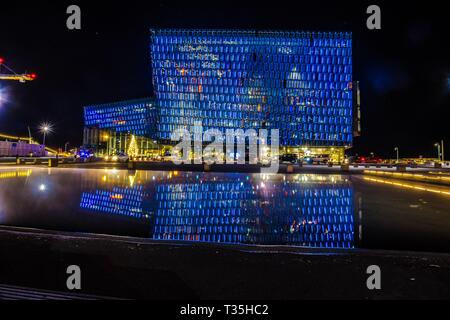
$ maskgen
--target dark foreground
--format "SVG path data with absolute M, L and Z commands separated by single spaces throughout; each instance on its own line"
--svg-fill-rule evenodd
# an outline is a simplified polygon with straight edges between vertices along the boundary
M 126 298 L 149 299 L 369 299 L 415 299 L 450 298 L 450 254 L 426 254 L 399 252 L 359 250 L 347 251 L 328 251 L 290 247 L 224 246 L 201 244 L 167 243 L 118 237 L 77 235 L 66 233 L 54 233 L 2 227 L 0 231 L 0 284 L 66 292 L 66 268 L 70 265 L 80 265 L 82 272 L 82 288 L 79 294 Z M 366 288 L 366 268 L 373 264 L 380 265 L 382 290 L 371 291 Z

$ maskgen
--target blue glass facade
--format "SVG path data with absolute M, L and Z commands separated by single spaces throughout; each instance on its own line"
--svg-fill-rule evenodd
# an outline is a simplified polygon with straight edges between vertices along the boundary
M 146 194 L 142 186 L 138 186 L 133 188 L 127 188 L 115 187 L 111 190 L 103 190 L 99 189 L 93 192 L 84 192 L 81 197 L 80 208 L 95 212 L 108 213 L 108 214 L 119 215 L 135 218 L 148 218 L 148 212 L 144 209 L 143 200 Z
M 223 178 L 218 181 L 196 181 L 195 177 L 191 179 L 184 177 L 166 184 L 157 185 L 156 198 L 158 205 L 154 222 L 153 239 L 253 244 L 283 244 L 319 247 L 350 248 L 354 247 L 354 226 L 353 189 L 349 184 L 343 183 L 335 185 L 314 181 L 308 183 L 302 182 L 257 181 L 252 178 L 245 180 L 237 179 L 230 176 L 228 180 Z
M 154 90 L 158 109 L 157 138 L 169 141 L 172 130 L 182 127 L 189 129 L 196 121 L 201 120 L 205 130 L 211 128 L 227 129 L 252 128 L 280 129 L 280 143 L 284 146 L 352 146 L 353 101 L 352 88 L 352 33 L 294 32 L 271 32 L 216 30 L 161 29 L 152 31 L 151 49 Z
M 146 99 L 130 100 L 98 105 L 93 105 L 84 107 L 84 121 L 86 127 L 91 127 L 125 133 L 129 133 L 140 136 L 152 137 L 155 136 L 156 122 L 156 109 L 153 99 L 148 98 Z
M 285 180 L 280 176 L 272 176 L 266 179 L 258 175 L 222 174 L 218 177 L 212 175 L 168 172 L 158 173 L 141 171 L 132 178 L 124 174 L 117 176 L 112 174 L 98 184 L 89 184 L 90 191 L 84 191 L 81 196 L 80 208 L 90 212 L 126 217 L 145 223 L 150 237 L 156 240 L 176 240 L 202 242 L 214 242 L 244 244 L 281 244 L 317 247 L 351 248 L 355 246 L 354 195 L 353 186 L 341 176 L 321 176 L 307 175 L 293 176 Z

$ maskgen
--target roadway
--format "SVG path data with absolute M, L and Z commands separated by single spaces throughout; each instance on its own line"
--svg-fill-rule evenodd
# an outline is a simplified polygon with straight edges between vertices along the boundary
M 72 157 L 58 157 L 58 167 L 94 168 L 95 169 L 109 168 L 124 169 L 178 171 L 191 171 L 200 172 L 204 171 L 219 172 L 240 172 L 257 173 L 261 172 L 262 165 L 238 164 L 214 164 L 209 166 L 205 166 L 200 164 L 190 164 L 176 165 L 169 161 L 164 162 L 144 161 L 136 161 L 128 163 L 121 163 L 101 161 L 84 161 L 84 159 L 75 159 Z M 394 172 L 398 171 L 396 166 L 383 164 L 351 164 L 346 168 L 339 165 L 304 165 L 280 163 L 279 168 L 279 173 L 361 173 L 366 170 L 389 172 Z M 0 159 L 0 166 L 32 166 L 36 165 L 41 166 L 48 166 L 50 160 L 56 157 L 28 158 L 0 158 Z M 450 166 L 444 166 L 441 168 L 436 168 L 429 166 L 406 166 L 404 172 L 417 173 L 426 173 L 431 172 L 445 174 L 450 174 Z

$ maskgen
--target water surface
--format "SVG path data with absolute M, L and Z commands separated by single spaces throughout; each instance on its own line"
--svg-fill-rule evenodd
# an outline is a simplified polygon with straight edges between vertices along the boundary
M 275 175 L 229 173 L 203 173 L 175 172 L 78 169 L 8 168 L 0 170 L 0 225 L 128 236 L 164 240 L 221 243 L 278 245 L 332 248 L 368 248 L 450 252 L 450 219 L 449 198 L 424 191 L 410 190 L 364 181 L 361 176 L 304 174 L 288 175 L 281 174 Z

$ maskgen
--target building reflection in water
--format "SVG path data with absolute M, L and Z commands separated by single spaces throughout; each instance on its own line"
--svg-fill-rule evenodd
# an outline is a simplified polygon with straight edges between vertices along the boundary
M 91 211 L 114 214 L 138 218 L 149 217 L 148 213 L 144 212 L 143 201 L 145 195 L 143 186 L 138 186 L 131 188 L 125 188 L 115 187 L 111 190 L 97 190 L 92 193 L 83 192 L 81 202 L 80 207 Z
M 80 208 L 92 211 L 144 219 L 150 222 L 150 237 L 159 240 L 172 240 L 250 244 L 295 245 L 311 247 L 346 248 L 354 248 L 354 214 L 353 187 L 346 177 L 336 175 L 289 175 L 228 174 L 180 173 L 176 172 L 138 172 L 125 178 L 104 176 L 100 182 L 104 186 L 82 194 Z

